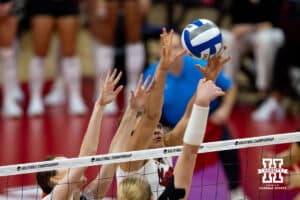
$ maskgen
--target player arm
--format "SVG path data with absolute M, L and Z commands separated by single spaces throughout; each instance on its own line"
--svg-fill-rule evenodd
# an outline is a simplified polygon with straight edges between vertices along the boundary
M 141 75 L 136 89 L 135 91 L 131 91 L 129 99 L 129 103 L 123 116 L 119 126 L 115 135 L 110 145 L 109 151 L 110 153 L 126 151 L 127 144 L 134 130 L 137 121 L 144 108 L 145 103 L 147 100 L 152 90 L 154 85 L 153 81 L 149 84 L 151 78 L 149 75 L 142 84 L 143 75 Z M 92 195 L 98 198 L 103 198 L 107 192 L 110 186 L 118 164 L 112 164 L 110 165 L 104 165 L 102 166 L 98 175 L 96 179 L 91 182 L 85 189 L 86 196 Z
M 95 155 L 98 149 L 99 140 L 101 123 L 102 119 L 104 106 L 113 101 L 122 89 L 123 86 L 119 86 L 116 90 L 115 88 L 121 77 L 122 73 L 117 74 L 116 69 L 112 74 L 108 73 L 105 80 L 103 84 L 101 83 L 101 92 L 96 102 L 89 122 L 88 127 L 83 139 L 79 153 L 79 157 L 86 156 Z M 86 167 L 81 167 L 77 168 L 73 168 L 69 169 L 67 173 L 64 177 L 54 188 L 52 192 L 52 198 L 58 200 L 63 199 L 61 200 L 67 199 L 68 195 L 72 193 L 75 186 L 79 182 L 85 171 Z
M 210 101 L 219 96 L 224 95 L 224 92 L 211 81 L 201 80 L 199 83 L 191 115 L 184 137 L 183 142 L 184 140 L 183 150 L 179 157 L 174 170 L 174 180 L 175 188 L 180 188 L 185 189 L 186 193 L 184 199 L 187 199 L 189 192 L 193 173 L 197 155 L 198 150 L 200 145 L 203 141 L 205 132 L 208 115 L 209 108 L 208 108 Z
M 120 166 L 123 170 L 128 171 L 129 169 L 133 170 L 138 167 L 144 162 L 140 161 L 131 162 L 116 164 L 103 165 L 100 170 L 96 178 L 86 187 L 84 192 L 87 197 L 91 196 L 92 197 L 103 198 L 108 191 L 112 182 L 118 166 Z M 129 151 L 138 149 L 134 144 L 135 143 L 133 135 L 134 135 L 134 127 L 136 123 L 137 119 L 137 111 L 131 110 L 124 115 L 124 122 L 129 122 L 124 124 L 125 130 L 118 131 L 119 136 L 112 141 L 109 151 L 111 153 Z M 149 127 L 144 127 L 144 129 L 146 132 Z M 128 127 L 131 126 L 131 128 Z
M 93 146 L 95 145 L 98 146 L 99 138 L 100 137 L 96 137 L 96 133 L 97 127 L 94 125 L 99 124 L 100 126 L 103 113 L 103 107 L 101 106 L 95 105 L 89 124 L 89 127 L 85 135 L 81 148 L 80 152 L 80 156 L 82 156 L 86 155 L 86 156 L 95 154 L 97 149 Z M 81 168 L 77 168 L 69 169 L 66 176 L 55 186 L 52 192 L 52 198 L 60 200 L 61 199 L 67 199 L 67 197 L 71 194 L 73 189 L 76 185 L 85 171 L 86 167 L 79 167 Z M 85 148 L 85 145 L 87 145 L 90 144 L 90 148 Z M 96 128 L 95 129 L 94 133 L 90 130 L 94 128 Z
M 288 150 L 286 150 L 278 154 L 276 157 L 281 158 L 283 158 L 283 162 L 284 166 L 291 166 L 300 162 L 300 145 L 297 143 L 293 143 Z
M 159 66 L 163 65 L 159 63 L 154 75 L 154 80 L 156 83 L 155 88 L 154 86 L 153 93 L 149 96 L 149 100 L 145 106 L 145 114 L 144 116 L 149 118 L 152 120 L 158 121 L 161 115 L 161 112 L 163 103 L 164 93 L 164 89 L 166 78 L 167 71 L 163 69 Z
M 95 199 L 100 199 L 104 198 L 110 187 L 113 180 L 114 175 L 115 175 L 117 164 L 105 164 L 107 165 L 102 165 L 100 170 L 97 176 L 84 190 L 84 196 L 88 198 L 88 199 L 92 199 L 97 198 Z
M 181 51 L 174 56 L 174 53 L 172 53 L 172 49 L 173 29 L 169 34 L 164 27 L 163 32 L 160 39 L 161 43 L 160 50 L 160 60 L 154 76 L 155 85 L 152 92 L 149 97 L 149 99 L 145 105 L 145 109 L 139 120 L 135 129 L 131 136 L 127 140 L 128 142 L 126 148 L 128 151 L 132 150 L 136 150 L 148 148 L 152 140 L 153 133 L 160 119 L 163 102 L 164 89 L 166 78 L 167 72 L 173 62 L 181 57 L 185 53 L 185 49 Z M 139 162 L 122 163 L 120 166 L 123 170 L 128 171 L 128 169 L 137 169 L 142 165 L 143 161 L 137 161 Z
M 117 74 L 117 70 L 115 69 L 112 74 L 108 73 L 105 80 L 103 84 L 102 83 L 102 79 L 101 82 L 102 86 L 100 90 L 101 91 L 99 96 L 96 102 L 95 108 L 93 112 L 86 132 L 80 149 L 79 157 L 84 156 L 93 155 L 97 152 L 98 148 L 100 131 L 101 125 L 101 121 L 102 119 L 104 106 L 112 102 L 117 96 L 122 89 L 123 87 L 122 85 L 117 87 L 115 90 L 115 88 L 119 81 L 122 75 L 122 71 Z
M 163 102 L 164 88 L 166 77 L 167 71 L 164 67 L 164 65 L 161 61 L 158 66 L 154 75 L 153 81 L 156 82 L 152 92 L 149 97 L 145 105 L 145 108 L 143 112 L 139 113 L 138 122 L 134 128 L 128 133 L 131 135 L 126 134 L 125 142 L 122 143 L 126 151 L 138 150 L 148 148 L 151 142 L 152 135 L 155 128 L 160 119 Z M 143 161 L 135 161 L 137 162 L 120 163 L 120 167 L 125 171 L 136 169 L 143 165 Z
M 143 149 L 147 148 L 151 140 L 152 135 L 155 128 L 160 119 L 162 110 L 164 94 L 164 90 L 167 72 L 174 61 L 181 58 L 180 57 L 185 53 L 185 49 L 181 51 L 175 55 L 172 51 L 173 29 L 169 34 L 164 27 L 163 32 L 160 39 L 161 43 L 160 50 L 160 60 L 155 72 L 154 76 L 154 80 L 155 84 L 147 102 L 146 102 L 144 111 L 137 126 L 134 131 L 133 135 L 130 138 L 129 142 L 128 149 L 132 150 Z
M 149 97 L 154 89 L 155 81 L 153 81 L 149 84 L 151 78 L 150 74 L 145 80 L 143 84 L 143 75 L 141 75 L 139 79 L 137 87 L 135 91 L 131 91 L 129 99 L 129 103 L 123 116 L 121 122 L 115 135 L 110 146 L 110 152 L 128 151 L 127 147 L 129 142 L 131 142 L 133 135 L 135 138 L 135 132 L 137 121 L 141 119 L 145 112 L 145 105 L 149 101 Z
M 122 117 L 120 124 L 112 140 L 110 145 L 109 150 L 110 153 L 115 152 L 119 152 L 126 151 L 126 150 L 122 144 L 123 143 L 124 144 L 130 135 L 134 132 L 135 126 L 141 112 L 141 111 L 135 109 L 129 106 L 128 105 L 123 116 Z
M 160 43 L 161 41 L 160 50 L 160 60 L 156 69 L 154 76 L 155 86 L 153 90 L 145 107 L 145 117 L 149 118 L 153 121 L 155 121 L 155 125 L 159 120 L 161 116 L 162 109 L 164 97 L 164 90 L 167 72 L 174 61 L 180 58 L 185 52 L 185 50 L 180 51 L 180 52 L 175 55 L 172 51 L 172 47 L 173 37 L 174 32 L 172 29 L 170 33 L 167 33 L 166 29 L 164 28 L 163 27 L 163 31 L 160 37 Z

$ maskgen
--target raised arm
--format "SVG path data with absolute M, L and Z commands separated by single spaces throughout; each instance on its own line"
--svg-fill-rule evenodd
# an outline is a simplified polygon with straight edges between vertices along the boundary
M 116 90 L 115 88 L 121 77 L 122 73 L 117 74 L 117 70 L 114 70 L 112 74 L 108 73 L 104 82 L 100 80 L 101 84 L 101 92 L 96 102 L 89 122 L 88 127 L 83 139 L 79 153 L 79 157 L 83 156 L 87 156 L 94 155 L 97 153 L 99 141 L 101 123 L 102 119 L 104 106 L 113 101 L 119 93 L 122 90 L 123 86 L 119 86 Z M 64 177 L 54 188 L 52 192 L 52 199 L 59 200 L 63 200 L 67 199 L 70 194 L 71 194 L 83 175 L 87 167 L 81 167 L 79 168 L 74 168 L 68 169 L 67 173 Z
M 128 139 L 130 143 L 127 150 L 135 150 L 148 148 L 148 147 L 151 142 L 151 138 L 154 131 L 160 119 L 161 115 L 162 108 L 164 95 L 164 90 L 166 78 L 167 73 L 171 65 L 175 60 L 180 59 L 185 52 L 185 49 L 179 52 L 175 52 L 172 50 L 173 32 L 167 33 L 166 29 L 164 28 L 160 39 L 161 43 L 160 50 L 160 60 L 155 72 L 154 77 L 155 85 L 153 89 L 145 106 L 144 112 L 143 112 L 135 129 L 135 133 Z
M 109 153 L 117 152 L 121 152 L 125 150 L 127 145 L 126 142 L 126 138 L 129 138 L 134 131 L 135 125 L 138 118 L 140 112 L 143 112 L 145 103 L 149 96 L 154 85 L 153 80 L 149 85 L 150 77 L 149 75 L 143 84 L 143 75 L 141 75 L 139 80 L 138 85 L 136 90 L 131 92 L 129 99 L 129 103 L 123 116 L 121 122 L 113 139 L 110 145 Z M 105 197 L 106 194 L 109 189 L 115 173 L 116 172 L 116 168 L 118 164 L 111 164 L 109 165 L 104 165 L 102 166 L 98 175 L 85 189 L 85 193 L 94 197 L 101 198 Z
M 145 106 L 149 100 L 149 98 L 155 86 L 155 81 L 153 80 L 149 85 L 150 79 L 151 81 L 151 76 L 147 76 L 147 77 L 143 84 L 143 76 L 142 73 L 139 79 L 137 87 L 135 91 L 131 91 L 129 99 L 129 103 L 123 116 L 120 124 L 114 137 L 110 146 L 110 152 L 120 152 L 128 150 L 126 146 L 129 146 L 132 141 L 127 139 L 134 134 L 136 126 L 137 121 L 140 120 L 141 115 L 145 112 Z
M 155 83 L 156 83 L 154 88 L 145 107 L 145 116 L 151 119 L 151 121 L 155 121 L 154 125 L 155 127 L 160 118 L 163 104 L 164 94 L 164 90 L 166 78 L 167 73 L 172 63 L 176 60 L 181 58 L 184 53 L 185 55 L 185 50 L 183 50 L 175 54 L 176 53 L 172 50 L 173 34 L 174 34 L 173 30 L 168 34 L 165 28 L 163 28 L 163 32 L 160 36 L 160 44 L 161 42 L 160 51 L 160 60 L 155 72 L 154 77 Z
M 184 139 L 183 151 L 180 155 L 175 167 L 174 174 L 174 185 L 169 185 L 166 191 L 161 195 L 165 197 L 161 199 L 167 199 L 168 196 L 171 200 L 175 197 L 171 195 L 178 193 L 175 191 L 170 191 L 170 188 L 181 190 L 184 189 L 185 193 L 186 194 L 180 197 L 181 198 L 187 199 L 189 192 L 198 150 L 200 145 L 203 141 L 207 120 L 209 108 L 209 103 L 215 98 L 219 96 L 224 95 L 224 92 L 211 81 L 207 81 L 203 79 L 199 82 L 194 103 L 190 119 L 187 128 L 185 132 Z
M 277 158 L 282 158 L 283 160 L 283 165 L 287 167 L 289 167 L 296 164 L 300 162 L 300 143 L 293 143 L 288 150 L 286 150 L 276 155 Z
M 101 91 L 99 96 L 95 104 L 93 112 L 85 135 L 81 146 L 79 156 L 84 156 L 93 155 L 97 153 L 98 148 L 101 123 L 103 112 L 104 106 L 108 104 L 114 100 L 120 92 L 122 90 L 123 86 L 122 85 L 115 89 L 115 88 L 119 81 L 122 75 L 122 71 L 117 74 L 117 70 L 115 69 L 112 74 L 108 73 L 105 80 L 103 84 L 101 83 Z

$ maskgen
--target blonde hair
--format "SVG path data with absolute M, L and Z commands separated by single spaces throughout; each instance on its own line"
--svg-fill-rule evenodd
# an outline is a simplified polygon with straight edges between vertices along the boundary
M 134 176 L 130 176 L 123 179 L 118 186 L 117 194 L 118 200 L 150 200 L 152 196 L 151 188 L 149 184 L 146 179 L 142 176 L 138 175 Z

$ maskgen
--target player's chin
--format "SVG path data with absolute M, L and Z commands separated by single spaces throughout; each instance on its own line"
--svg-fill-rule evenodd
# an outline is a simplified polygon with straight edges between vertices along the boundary
M 152 148 L 160 148 L 164 146 L 163 140 L 160 136 L 159 138 L 155 138 L 153 141 L 152 146 L 151 144 Z

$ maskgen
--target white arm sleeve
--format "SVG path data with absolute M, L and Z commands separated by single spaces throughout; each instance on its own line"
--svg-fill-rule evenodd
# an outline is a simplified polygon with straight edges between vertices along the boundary
M 203 141 L 206 128 L 207 120 L 209 111 L 209 107 L 202 107 L 194 104 L 193 107 L 191 115 L 186 129 L 183 141 L 184 141 L 184 143 L 191 145 L 200 145 Z

